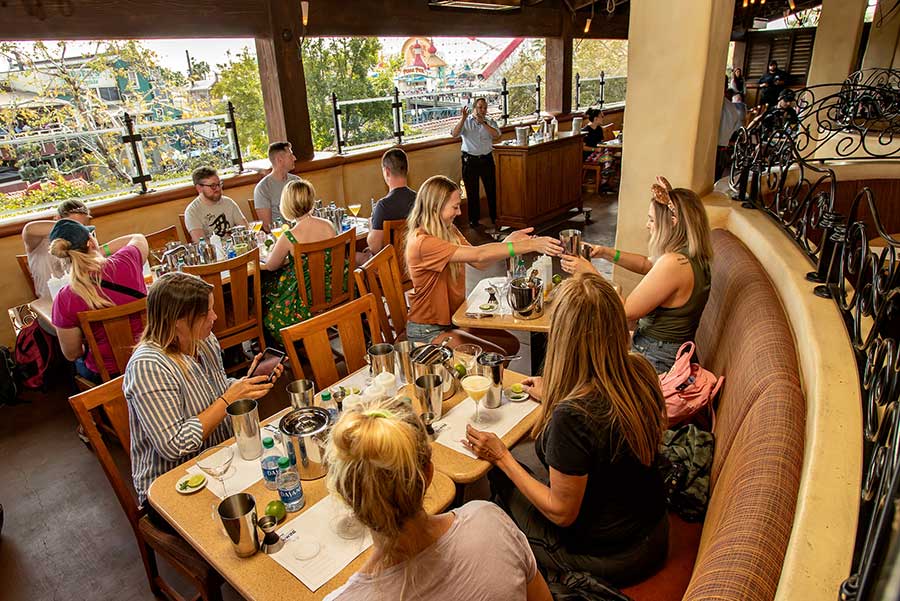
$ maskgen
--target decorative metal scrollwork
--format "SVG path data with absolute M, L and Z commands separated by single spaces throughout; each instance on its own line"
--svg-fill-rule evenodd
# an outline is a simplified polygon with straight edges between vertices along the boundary
M 864 187 L 854 198 L 845 217 L 835 209 L 837 181 L 834 171 L 827 166 L 826 159 L 900 159 L 900 70 L 872 69 L 853 73 L 844 83 L 807 87 L 798 93 L 796 107 L 780 107 L 769 111 L 738 133 L 729 180 L 737 198 L 747 206 L 765 211 L 799 246 L 816 268 L 806 277 L 820 283 L 815 294 L 833 298 L 846 326 L 860 374 L 863 423 L 862 441 L 864 467 L 857 535 L 851 572 L 836 595 L 843 601 L 878 599 L 881 583 L 891 571 L 885 560 L 896 556 L 900 541 L 900 312 L 900 243 L 883 224 L 872 190 Z

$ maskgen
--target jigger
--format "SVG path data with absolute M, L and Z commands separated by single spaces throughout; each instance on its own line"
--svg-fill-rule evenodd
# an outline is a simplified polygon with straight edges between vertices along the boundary
M 285 543 L 275 530 L 277 526 L 277 521 L 274 516 L 266 515 L 258 520 L 258 525 L 264 533 L 264 537 L 260 549 L 267 554 L 273 554 L 281 550 Z

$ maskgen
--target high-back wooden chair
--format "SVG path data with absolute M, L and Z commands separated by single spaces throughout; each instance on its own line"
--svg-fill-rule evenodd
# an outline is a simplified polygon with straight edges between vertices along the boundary
M 221 600 L 221 578 L 187 542 L 176 534 L 159 529 L 146 515 L 146 510 L 139 507 L 131 487 L 125 483 L 131 480 L 129 419 L 127 405 L 122 386 L 123 376 L 71 397 L 69 401 L 110 484 L 132 527 L 144 565 L 151 591 L 157 596 L 162 595 L 171 600 L 184 601 L 183 597 L 160 575 L 156 560 L 156 553 L 162 556 L 200 591 L 200 598 L 209 601 Z M 119 468 L 95 423 L 91 413 L 101 409 L 109 419 L 111 434 L 125 450 L 127 477 Z
M 408 310 L 401 279 L 395 248 L 391 245 L 387 245 L 380 251 L 354 272 L 357 287 L 361 296 L 370 293 L 375 295 L 380 326 L 385 339 L 392 343 L 406 337 L 406 329 Z
M 266 348 L 263 332 L 262 319 L 261 275 L 258 247 L 231 259 L 211 264 L 184 266 L 181 271 L 199 276 L 213 286 L 214 310 L 218 317 L 212 329 L 224 350 L 239 345 L 245 341 L 258 339 L 262 351 Z M 250 362 L 246 361 L 227 368 L 228 372 L 236 372 L 246 367 Z
M 378 324 L 377 303 L 374 295 L 369 294 L 310 319 L 282 329 L 281 334 L 294 376 L 299 379 L 305 378 L 296 345 L 302 343 L 312 371 L 312 378 L 316 383 L 317 389 L 322 390 L 341 379 L 330 342 L 328 330 L 333 327 L 337 329 L 347 374 L 354 372 L 366 364 L 367 347 L 363 323 L 364 315 L 372 344 L 383 342 L 381 331 Z
M 260 221 L 255 205 L 254 199 L 252 197 L 248 199 L 248 205 L 250 213 L 252 218 L 251 221 Z
M 178 215 L 179 221 L 183 232 L 185 237 L 184 238 L 187 243 L 192 241 L 191 233 L 187 228 L 185 218 L 185 214 L 183 213 Z
M 355 266 L 356 229 L 352 229 L 333 238 L 311 243 L 298 243 L 293 245 L 294 266 L 301 298 L 312 314 L 318 314 L 333 308 L 353 299 L 354 291 L 352 276 Z M 330 282 L 326 282 L 326 265 L 331 266 Z M 304 266 L 308 270 L 309 278 L 304 276 Z
M 139 318 L 143 327 L 146 325 L 146 297 L 126 304 L 94 310 L 82 311 L 77 314 L 79 325 L 92 355 L 95 359 L 99 374 L 103 382 L 109 381 L 113 375 L 122 374 L 133 352 L 136 342 L 132 329 L 132 323 Z M 117 374 L 109 374 L 97 342 L 95 327 L 104 331 L 112 349 L 117 369 Z M 85 382 L 78 376 L 76 382 L 84 389 L 83 384 L 87 383 L 90 388 L 93 383 Z
M 408 271 L 405 256 L 406 252 L 406 242 L 407 224 L 406 220 L 387 220 L 383 222 L 384 244 L 389 244 L 393 245 L 404 291 L 412 288 L 412 281 Z
M 165 247 L 167 243 L 180 241 L 176 226 L 173 225 L 168 227 L 146 235 L 149 249 L 160 249 Z
M 32 275 L 28 261 L 27 255 L 16 255 L 16 259 L 20 269 L 25 276 L 32 294 L 36 299 L 37 295 Z

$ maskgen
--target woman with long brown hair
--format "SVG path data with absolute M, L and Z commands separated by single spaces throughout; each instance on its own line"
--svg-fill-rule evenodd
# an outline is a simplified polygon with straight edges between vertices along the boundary
M 665 178 L 659 176 L 651 188 L 652 196 L 648 210 L 649 256 L 621 251 L 610 247 L 592 246 L 591 256 L 608 260 L 630 271 L 644 276 L 624 302 L 626 318 L 630 321 L 639 321 L 632 340 L 632 348 L 645 356 L 659 373 L 668 371 L 674 363 L 678 349 L 686 341 L 693 340 L 709 295 L 713 252 L 708 219 L 701 200 L 692 190 L 681 188 L 673 189 Z M 588 259 L 565 255 L 561 260 L 563 270 L 570 272 L 597 273 Z
M 261 398 L 273 387 L 267 375 L 236 379 L 226 375 L 222 361 L 222 350 L 211 329 L 217 317 L 213 309 L 212 286 L 196 276 L 174 271 L 164 275 L 151 286 L 147 301 L 147 324 L 140 342 L 126 367 L 123 386 L 129 412 L 132 474 L 139 504 L 143 503 L 150 485 L 155 478 L 182 463 L 204 449 L 221 443 L 231 436 L 231 427 L 224 421 L 227 406 L 236 400 Z M 247 373 L 252 374 L 261 355 L 256 356 Z M 280 364 L 275 371 L 275 379 L 283 372 Z
M 655 371 L 642 356 L 629 353 L 629 337 L 622 304 L 613 287 L 597 274 L 579 274 L 560 284 L 552 311 L 544 375 L 523 381 L 531 395 L 540 401 L 539 417 L 532 433 L 538 458 L 549 469 L 549 483 L 539 480 L 517 461 L 497 436 L 468 427 L 467 442 L 476 455 L 496 465 L 490 476 L 494 496 L 527 536 L 540 566 L 551 572 L 582 571 L 621 586 L 647 577 L 662 565 L 667 551 L 668 527 L 663 485 L 654 463 L 666 424 L 664 402 Z
M 460 215 L 460 190 L 456 183 L 444 176 L 433 176 L 424 182 L 417 194 L 415 205 L 407 220 L 406 261 L 413 284 L 407 327 L 408 338 L 415 342 L 431 342 L 433 338 L 452 327 L 451 317 L 466 298 L 465 269 L 466 264 L 482 269 L 506 258 L 532 252 L 537 252 L 556 256 L 563 250 L 558 240 L 547 237 L 533 237 L 529 235 L 533 228 L 528 228 L 511 233 L 501 242 L 472 246 L 454 224 L 454 219 Z M 479 330 L 473 334 L 501 347 L 508 355 L 518 351 L 518 341 L 511 335 L 501 330 L 492 332 Z
M 325 598 L 329 601 L 380 600 L 450 600 L 461 599 L 551 601 L 550 593 L 524 536 L 497 506 L 483 501 L 472 501 L 448 513 L 428 516 L 424 508 L 424 497 L 434 474 L 430 442 L 424 426 L 407 403 L 393 399 L 367 407 L 357 406 L 345 412 L 333 428 L 327 450 L 328 488 L 348 505 L 356 518 L 370 530 L 373 540 L 373 551 L 360 571 L 350 577 L 345 585 Z

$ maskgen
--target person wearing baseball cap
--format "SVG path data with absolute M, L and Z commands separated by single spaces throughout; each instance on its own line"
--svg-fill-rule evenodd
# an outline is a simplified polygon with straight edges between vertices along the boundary
M 21 232 L 36 295 L 41 298 L 50 296 L 48 283 L 51 278 L 61 278 L 65 275 L 67 268 L 65 262 L 51 255 L 49 251 L 49 240 L 48 235 L 58 219 L 70 219 L 85 225 L 89 225 L 92 219 L 91 212 L 84 202 L 76 199 L 70 199 L 61 203 L 52 219 L 45 219 L 33 221 L 26 224 Z
M 126 304 L 145 297 L 147 292 L 143 274 L 143 266 L 149 251 L 147 241 L 141 233 L 121 237 L 101 245 L 94 236 L 94 227 L 73 219 L 66 218 L 56 221 L 48 236 L 50 253 L 57 258 L 65 260 L 71 265 L 70 283 L 62 288 L 53 300 L 52 317 L 63 353 L 67 359 L 74 362 L 78 374 L 96 384 L 101 381 L 97 362 L 103 361 L 107 371 L 111 376 L 119 373 L 110 342 L 103 328 L 95 328 L 94 335 L 102 357 L 94 357 L 86 347 L 77 316 L 79 312 Z M 137 342 L 144 328 L 139 315 L 131 318 L 132 337 Z

